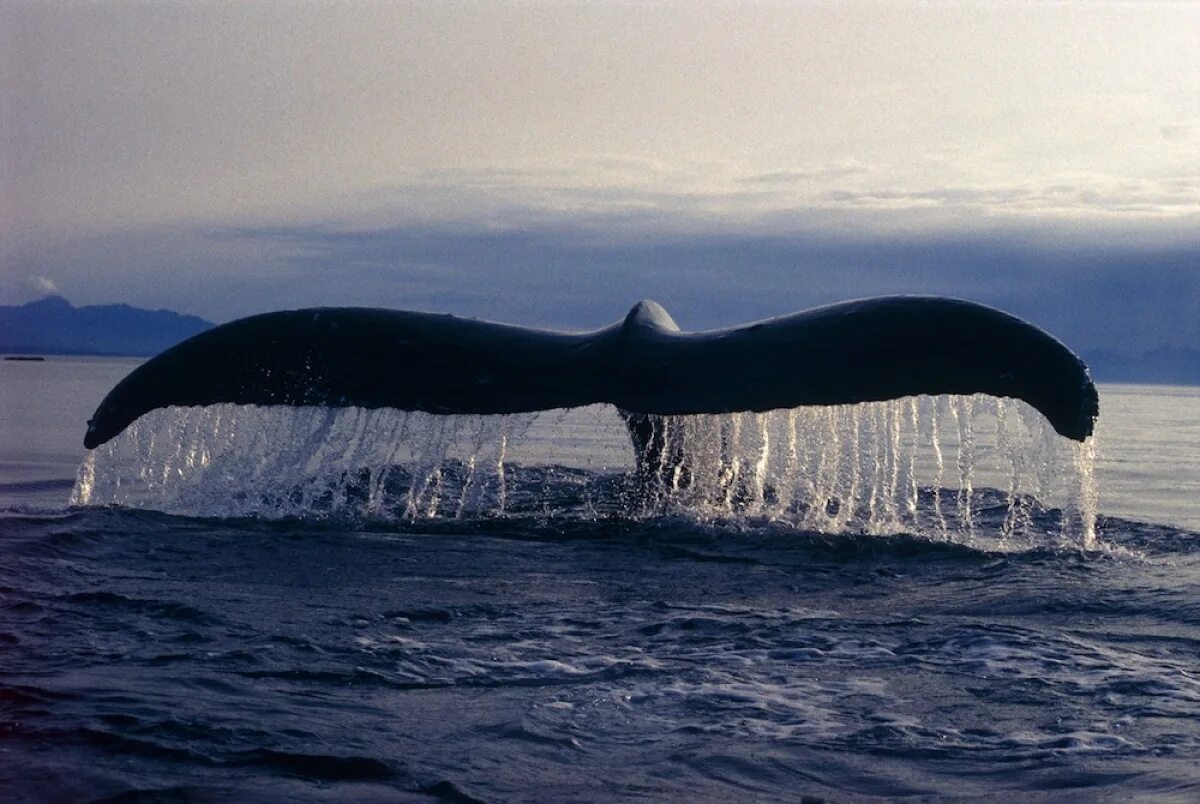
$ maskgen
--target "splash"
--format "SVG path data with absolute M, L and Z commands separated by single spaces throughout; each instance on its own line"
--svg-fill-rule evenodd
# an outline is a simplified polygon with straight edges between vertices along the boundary
M 117 439 L 89 453 L 80 469 L 70 502 L 83 505 L 104 504 L 152 508 L 185 515 L 227 517 L 237 516 L 300 517 L 348 514 L 411 519 L 463 515 L 468 512 L 504 511 L 506 500 L 505 454 L 509 440 L 524 435 L 535 416 L 443 416 L 387 409 L 218 406 L 162 409 L 143 417 Z
M 683 516 L 698 521 L 763 520 L 826 533 L 916 533 L 941 540 L 988 547 L 1071 544 L 1087 548 L 1094 544 L 1097 492 L 1093 473 L 1094 443 L 1066 442 L 1026 403 L 983 396 L 940 396 L 861 404 L 746 413 L 665 417 L 666 453 L 684 456 L 681 464 L 632 494 L 632 453 L 623 424 L 610 406 L 503 416 L 446 416 L 394 410 L 221 406 L 159 410 L 142 418 L 118 438 L 88 454 L 79 470 L 72 504 L 144 507 L 197 516 L 325 517 L 338 516 L 401 520 L 472 518 L 534 513 L 547 516 Z
M 665 428 L 673 450 L 692 457 L 689 484 L 660 489 L 662 507 L 713 520 L 734 513 L 767 518 L 826 533 L 859 532 L 873 534 L 911 532 L 970 545 L 1043 544 L 1074 543 L 1088 548 L 1094 544 L 1097 495 L 1093 472 L 1094 448 L 1090 441 L 1082 446 L 1058 437 L 1040 415 L 1023 403 L 984 396 L 963 397 L 943 396 L 854 405 L 801 408 L 758 414 L 674 417 Z

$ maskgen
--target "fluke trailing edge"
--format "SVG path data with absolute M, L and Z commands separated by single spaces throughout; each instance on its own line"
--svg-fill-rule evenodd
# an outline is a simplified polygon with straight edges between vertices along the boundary
M 621 322 L 592 333 L 566 334 L 434 314 L 366 308 L 324 308 L 268 313 L 234 321 L 192 337 L 138 367 L 105 397 L 88 425 L 84 443 L 90 449 L 107 442 L 143 414 L 160 407 L 229 404 L 390 408 L 439 413 L 500 414 L 611 403 L 625 413 L 636 447 L 646 449 L 645 419 L 659 415 L 733 412 L 886 400 L 921 394 L 984 394 L 1022 399 L 1042 413 L 1058 433 L 1080 442 L 1092 434 L 1099 399 L 1084 363 L 1057 339 L 1023 320 L 982 305 L 954 299 L 903 296 L 850 301 L 730 329 L 683 333 L 663 308 L 650 300 L 638 303 Z

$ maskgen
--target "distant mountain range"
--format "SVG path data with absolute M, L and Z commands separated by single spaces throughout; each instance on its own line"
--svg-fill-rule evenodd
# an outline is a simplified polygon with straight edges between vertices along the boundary
M 214 325 L 205 319 L 164 310 L 151 311 L 124 305 L 88 306 L 76 308 L 60 296 L 52 296 L 21 306 L 0 306 L 0 354 L 64 354 L 146 356 L 155 354 Z M 1165 346 L 1145 353 L 1134 354 L 1103 350 L 1084 351 L 1082 355 L 1094 378 L 1101 381 L 1200 385 L 1200 349 Z
M 152 355 L 213 326 L 210 321 L 165 310 L 146 310 L 122 304 L 76 307 L 60 296 L 49 296 L 38 301 L 18 306 L 0 306 L 0 354 L 62 354 L 142 356 Z

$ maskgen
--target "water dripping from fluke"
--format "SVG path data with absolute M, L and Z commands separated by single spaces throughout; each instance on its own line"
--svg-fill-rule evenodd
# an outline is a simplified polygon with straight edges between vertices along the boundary
M 160 409 L 142 417 L 117 438 L 88 453 L 79 469 L 71 504 L 141 507 L 187 516 L 336 519 L 387 523 L 532 517 L 570 519 L 678 517 L 711 524 L 761 523 L 829 534 L 910 534 L 982 549 L 1015 550 L 1043 547 L 1094 548 L 1097 498 L 1093 439 L 1080 444 L 1059 437 L 1038 413 L 1023 402 L 980 395 L 923 397 L 847 405 L 801 407 L 762 413 L 704 414 L 660 417 L 664 454 L 675 457 L 670 472 L 638 473 L 624 424 L 610 405 L 509 415 L 442 415 L 385 408 L 269 407 L 222 405 Z

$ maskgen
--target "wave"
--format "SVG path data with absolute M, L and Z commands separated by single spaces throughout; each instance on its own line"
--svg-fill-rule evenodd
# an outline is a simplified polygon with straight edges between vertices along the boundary
M 798 526 L 794 520 L 751 513 L 699 516 L 685 509 L 649 511 L 599 513 L 594 503 L 546 510 L 540 503 L 495 514 L 413 520 L 342 513 L 321 517 L 195 516 L 119 506 L 78 506 L 65 510 L 38 512 L 8 510 L 0 513 L 5 525 L 4 547 L 11 556 L 72 557 L 93 556 L 111 551 L 162 550 L 180 538 L 232 544 L 248 539 L 298 539 L 335 546 L 364 541 L 400 548 L 407 539 L 495 538 L 529 542 L 603 544 L 615 552 L 650 548 L 662 556 L 729 564 L 752 564 L 785 560 L 848 562 L 873 560 L 986 562 L 999 558 L 1029 562 L 1049 561 L 1067 568 L 1080 557 L 1138 560 L 1200 553 L 1200 533 L 1170 526 L 1104 516 L 1097 519 L 1097 535 L 1087 548 L 1062 536 L 1064 513 L 1031 503 L 1028 524 L 1020 534 L 1003 531 L 1005 493 L 990 488 L 973 491 L 977 518 L 973 531 L 903 528 L 890 532 L 845 531 L 834 534 Z M 153 606 L 156 602 L 107 599 L 97 601 L 114 605 Z

